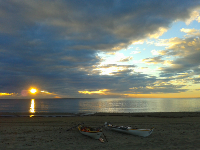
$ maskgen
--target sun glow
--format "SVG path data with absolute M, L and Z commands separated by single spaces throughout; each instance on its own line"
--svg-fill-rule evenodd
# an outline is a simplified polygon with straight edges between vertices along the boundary
M 33 88 L 29 91 L 33 94 L 34 94 L 38 91 L 37 90 Z

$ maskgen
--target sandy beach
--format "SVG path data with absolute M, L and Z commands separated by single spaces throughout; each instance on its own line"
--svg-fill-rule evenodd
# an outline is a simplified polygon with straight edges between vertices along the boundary
M 9 149 L 18 150 L 27 149 L 40 150 L 38 149 L 47 150 L 100 150 L 104 149 L 113 150 L 136 150 L 142 149 L 140 150 L 152 149 L 156 150 L 163 149 L 169 150 L 170 149 L 200 149 L 200 113 L 121 113 L 123 114 L 115 113 L 99 113 L 87 115 L 78 114 L 70 116 L 72 114 L 34 114 L 33 118 L 27 116 L 31 114 L 4 114 L 0 113 L 0 149 L 3 150 Z M 80 134 L 76 127 L 68 132 L 66 130 L 80 123 L 84 122 L 84 124 L 92 127 L 98 127 L 103 125 L 105 121 L 110 122 L 116 125 L 129 125 L 138 128 L 155 128 L 152 134 L 146 138 L 116 132 L 103 128 L 103 132 L 107 138 L 108 142 L 101 143 L 99 140 L 95 140 L 89 137 Z M 45 118 L 43 115 L 49 116 Z M 105 137 L 101 137 L 105 140 Z

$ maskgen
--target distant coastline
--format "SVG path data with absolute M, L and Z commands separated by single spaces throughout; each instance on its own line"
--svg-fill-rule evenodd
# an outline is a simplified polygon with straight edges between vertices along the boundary
M 155 112 L 147 113 L 149 112 L 143 113 L 137 113 L 139 112 L 131 113 L 106 113 L 102 112 L 92 113 L 12 113 L 6 112 L 2 113 L 1 111 L 0 116 L 1 117 L 73 117 L 90 116 L 119 116 L 136 117 L 148 117 L 165 118 L 175 118 L 192 117 L 200 117 L 200 112 Z

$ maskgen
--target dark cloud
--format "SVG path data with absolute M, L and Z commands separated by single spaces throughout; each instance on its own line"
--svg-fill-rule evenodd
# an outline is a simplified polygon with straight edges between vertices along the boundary
M 200 59 L 200 50 L 198 49 L 200 45 L 200 39 L 198 38 L 193 38 L 195 37 L 191 38 L 187 38 L 183 40 L 184 42 L 184 46 L 183 43 L 174 45 L 173 48 L 170 49 L 170 53 L 167 54 L 170 55 L 174 54 L 174 56 L 180 56 L 172 62 L 172 66 L 163 68 L 162 69 L 163 72 L 168 74 L 170 73 L 174 73 L 172 74 L 191 72 L 191 70 L 195 72 L 193 73 L 197 75 L 199 74 L 199 69 Z M 183 48 L 180 47 L 183 46 Z M 194 45 L 191 45 L 192 44 Z
M 132 73 L 128 68 L 122 71 L 115 72 L 113 76 L 103 75 L 98 75 L 102 72 L 93 69 L 101 63 L 101 58 L 96 54 L 100 51 L 115 51 L 126 47 L 134 41 L 144 38 L 149 34 L 151 34 L 158 30 L 159 26 L 168 28 L 172 22 L 178 19 L 183 20 L 187 19 L 192 9 L 199 6 L 199 1 L 194 0 L 189 1 L 185 0 L 181 1 L 177 0 L 164 2 L 159 0 L 135 1 L 123 1 L 119 0 L 101 1 L 94 0 L 94 1 L 81 0 L 53 1 L 37 0 L 31 1 L 21 0 L 17 1 L 13 0 L 0 0 L 0 79 L 0 92 L 15 92 L 19 93 L 23 90 L 33 85 L 61 95 L 74 97 L 79 96 L 77 91 L 87 89 L 111 89 L 122 93 L 132 87 L 136 87 L 140 85 L 146 86 L 147 84 L 155 82 L 156 78 L 146 78 L 149 75 Z M 173 72 L 166 67 L 165 72 Z M 177 59 L 177 65 L 181 61 Z

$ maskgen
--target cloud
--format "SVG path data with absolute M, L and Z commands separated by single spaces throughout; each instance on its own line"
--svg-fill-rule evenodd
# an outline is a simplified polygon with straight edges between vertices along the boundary
M 130 56 L 127 57 L 123 58 L 118 61 L 119 62 L 128 62 L 132 60 L 134 58 Z
M 180 2 L 179 0 L 169 1 L 152 0 L 142 1 L 125 1 L 120 0 L 100 1 L 77 1 L 64 1 L 60 0 L 56 1 L 37 0 L 33 1 L 19 0 L 20 1 L 10 0 L 6 1 L 0 0 L 0 40 L 0 79 L 1 77 L 0 86 L 1 93 L 21 93 L 22 90 L 27 89 L 32 85 L 53 93 L 57 96 L 76 97 L 83 97 L 78 91 L 97 91 L 103 89 L 107 89 L 114 93 L 124 93 L 129 92 L 130 87 L 146 86 L 150 83 L 155 82 L 156 77 L 150 77 L 146 74 L 138 74 L 127 68 L 111 73 L 114 75 L 101 75 L 102 70 L 94 70 L 103 61 L 98 55 L 99 52 L 115 52 L 127 47 L 138 40 L 141 44 L 143 40 L 150 37 L 157 38 L 165 32 L 175 20 L 187 20 L 195 8 L 199 7 L 199 3 L 195 0 L 191 1 L 184 0 Z M 169 45 L 173 50 L 166 50 L 167 55 L 179 55 L 183 52 L 189 62 L 194 57 L 194 53 L 189 57 L 188 52 L 183 49 L 179 50 L 173 46 L 182 44 L 186 49 L 192 45 L 197 49 L 198 44 L 193 40 L 186 41 L 187 45 L 181 40 L 178 42 L 179 39 L 174 39 L 174 45 Z M 159 61 L 163 63 L 162 57 L 155 57 L 154 60 L 145 60 L 148 62 Z M 121 60 L 126 61 L 133 59 L 130 56 Z M 170 68 L 163 68 L 163 72 L 170 72 Z M 162 42 L 166 44 L 172 43 L 172 41 Z M 174 62 L 178 65 L 181 59 Z
M 97 69 L 98 71 L 97 73 L 101 75 L 117 75 L 127 73 L 131 73 L 136 66 L 134 65 L 122 65 L 111 64 L 107 65 L 100 65 L 93 69 L 93 70 L 95 73 Z
M 186 25 L 189 25 L 192 21 L 197 20 L 198 20 L 199 14 L 199 12 L 198 11 L 194 11 L 190 14 L 190 18 L 185 21 Z
M 179 73 L 190 72 L 192 70 L 197 70 L 195 69 L 199 67 L 200 60 L 198 58 L 200 57 L 200 53 L 198 50 L 197 52 L 186 56 L 183 58 L 176 59 L 171 65 L 171 67 L 162 68 L 162 72 L 163 71 L 167 73 Z M 196 72 L 197 74 L 200 72 Z
M 183 28 L 179 31 L 187 33 L 186 37 L 193 36 L 200 36 L 200 30 L 194 29 L 195 28 L 191 29 L 187 29 Z
M 188 83 L 192 82 L 193 84 L 197 84 L 198 82 L 198 78 L 194 76 L 196 76 L 199 75 L 200 71 L 199 67 L 200 61 L 199 59 L 200 55 L 200 48 L 199 50 L 200 44 L 200 40 L 197 36 L 196 38 L 196 34 L 192 34 L 200 31 L 193 29 L 183 29 L 181 30 L 191 36 L 188 36 L 183 39 L 179 39 L 175 38 L 177 42 L 173 42 L 173 44 L 168 47 L 164 50 L 166 55 L 171 56 L 173 56 L 173 60 L 167 60 L 170 62 L 167 62 L 169 65 L 165 67 L 161 67 L 160 70 L 161 70 L 160 77 L 166 77 L 172 79 L 178 79 L 181 77 L 181 79 Z M 164 59 L 162 59 L 158 61 L 155 62 L 158 62 L 163 63 L 162 60 L 165 62 Z M 172 41 L 174 41 L 174 38 L 173 40 L 169 40 L 169 42 Z M 184 76 L 182 75 L 180 76 L 180 74 L 185 74 Z
M 131 44 L 135 45 L 142 44 L 144 43 L 144 40 L 137 40 L 139 41 L 135 41 Z
M 172 76 L 179 73 L 186 73 L 193 72 L 193 75 L 198 75 L 199 73 L 199 69 L 200 59 L 199 61 L 200 53 L 200 48 L 199 50 L 200 44 L 200 40 L 196 35 L 198 34 L 192 34 L 200 31 L 193 29 L 182 29 L 182 31 L 187 33 L 188 35 L 192 35 L 183 39 L 179 38 L 173 38 L 166 40 L 162 40 L 169 46 L 165 48 L 167 49 L 160 51 L 165 55 L 160 55 L 156 57 L 148 58 L 141 60 L 144 62 L 150 64 L 160 64 L 167 65 L 167 67 L 160 67 L 160 70 L 164 73 L 161 73 L 161 77 L 165 77 Z M 173 60 L 166 60 L 165 61 L 164 56 L 173 56 L 171 59 L 173 58 Z M 152 53 L 154 53 L 158 54 L 158 51 L 152 51 Z
M 162 56 L 159 56 L 150 58 L 142 59 L 142 62 L 149 64 L 157 64 L 165 62 L 164 61 L 163 59 L 162 61 Z
M 161 36 L 166 32 L 167 32 L 167 29 L 162 27 L 161 27 L 157 29 L 159 30 L 154 33 L 150 34 L 148 34 L 148 37 L 157 39 Z
M 158 50 L 160 51 L 154 50 L 151 51 L 152 55 L 165 55 L 165 51 L 163 50 Z
M 169 50 L 173 45 L 177 44 L 181 44 L 179 43 L 185 42 L 183 40 L 177 37 L 173 37 L 175 38 L 165 39 L 160 39 L 156 41 L 158 42 L 153 43 L 157 46 L 166 46 Z
M 199 22 L 200 22 L 200 15 L 196 20 Z
M 45 33 L 50 31 L 57 36 L 57 38 L 61 37 L 72 42 L 68 46 L 75 49 L 87 48 L 88 49 L 111 49 L 117 45 L 121 48 L 127 46 L 132 41 L 140 39 L 148 34 L 155 34 L 156 31 L 161 32 L 174 20 L 178 18 L 189 18 L 190 12 L 189 7 L 195 7 L 196 3 L 191 1 L 189 2 L 185 1 L 180 4 L 178 0 L 173 3 L 165 2 L 165 7 L 161 1 L 151 1 L 130 3 L 127 1 L 126 5 L 121 1 L 97 2 L 99 1 L 89 2 L 85 1 L 77 3 L 76 1 L 72 2 L 66 1 L 32 1 L 34 2 L 26 1 L 10 1 L 9 2 L 2 1 L 1 9 L 2 13 L 1 18 L 3 21 L 2 28 L 0 28 L 2 32 L 15 34 L 25 32 L 32 27 L 36 29 L 38 34 L 42 29 Z M 13 8 L 12 12 L 8 8 Z M 76 44 L 72 43 L 76 40 Z M 159 8 L 165 8 L 162 10 Z
M 164 44 L 168 45 L 165 50 L 157 51 L 153 50 L 152 53 L 155 54 L 162 54 L 158 56 L 150 58 L 143 59 L 142 61 L 148 64 L 160 64 L 167 65 L 167 67 L 161 67 L 160 70 L 164 73 L 160 75 L 163 77 L 165 73 L 166 78 L 169 75 L 173 76 L 174 74 L 183 73 L 187 73 L 193 71 L 195 76 L 199 73 L 198 69 L 199 65 L 200 62 L 198 58 L 200 57 L 200 48 L 199 50 L 200 44 L 200 39 L 197 37 L 199 30 L 193 29 L 184 29 L 184 28 L 180 31 L 187 33 L 188 36 L 183 39 L 177 37 L 165 40 L 161 40 Z M 173 60 L 166 60 L 165 61 L 164 56 L 173 56 L 171 59 L 173 58 Z M 157 53 L 160 52 L 162 53 Z
M 109 55 L 115 55 L 117 53 L 115 52 L 109 52 L 105 54 Z
M 165 85 L 155 86 L 155 85 L 143 87 L 135 88 L 131 88 L 129 89 L 133 90 L 133 94 L 153 94 L 157 93 L 155 94 L 171 93 L 177 93 L 189 91 L 186 89 L 182 89 L 181 90 L 182 86 L 175 86 L 172 84 L 167 84 L 169 85 Z

